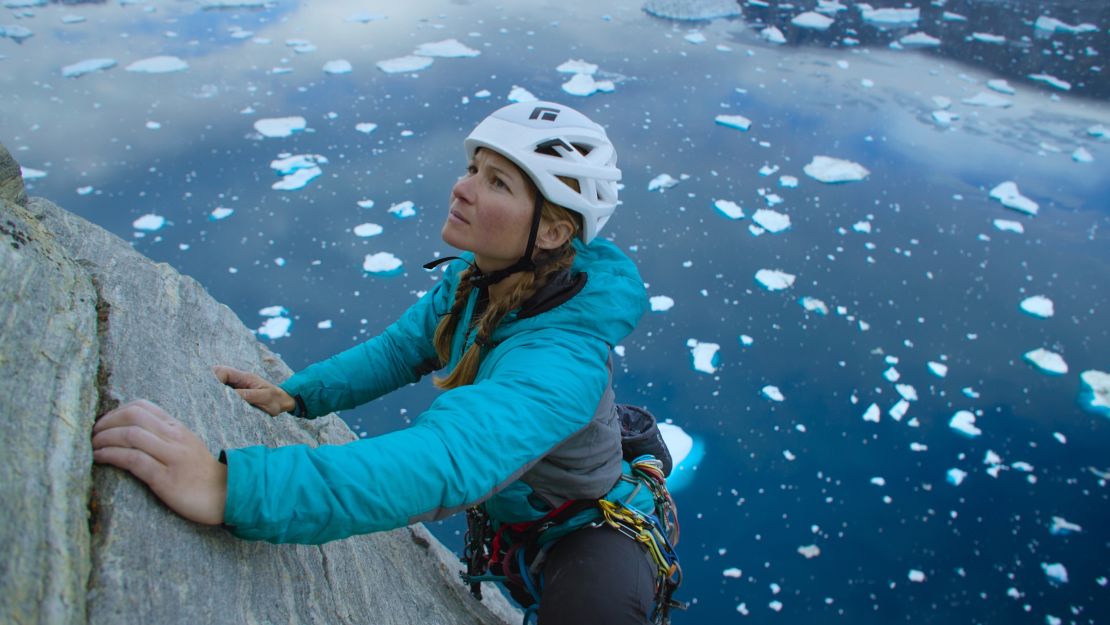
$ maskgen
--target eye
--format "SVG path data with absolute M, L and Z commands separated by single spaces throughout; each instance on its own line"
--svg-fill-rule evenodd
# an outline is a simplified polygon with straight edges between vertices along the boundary
M 508 190 L 508 186 L 500 177 L 494 176 L 492 179 L 491 184 L 496 188 Z
M 466 169 L 466 174 L 469 175 L 473 175 L 477 173 L 477 167 L 473 164 L 469 164 Z

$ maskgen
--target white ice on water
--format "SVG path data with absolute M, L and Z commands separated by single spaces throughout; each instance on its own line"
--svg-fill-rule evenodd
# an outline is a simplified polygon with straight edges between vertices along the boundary
M 455 39 L 449 39 L 441 41 L 426 43 L 419 45 L 413 54 L 420 56 L 446 58 L 472 58 L 480 55 L 480 51 L 470 48 Z
M 255 130 L 265 137 L 274 138 L 282 138 L 291 136 L 295 132 L 305 130 L 307 124 L 305 118 L 300 116 L 289 116 L 291 117 L 273 118 L 266 118 L 260 119 L 254 122 L 254 126 Z
M 387 252 L 377 252 L 377 253 L 365 255 L 362 268 L 366 273 L 381 274 L 391 274 L 397 272 L 401 267 L 403 263 L 399 258 L 392 254 Z
M 566 61 L 558 66 L 555 70 L 561 73 L 576 74 L 586 74 L 593 75 L 598 71 L 599 66 L 580 59 L 572 59 Z
M 742 577 L 742 570 L 738 568 L 728 568 L 723 571 L 722 575 L 729 578 L 738 579 Z
M 273 189 L 289 191 L 304 188 L 309 182 L 322 174 L 322 170 L 318 165 L 328 163 L 326 158 L 320 155 L 309 154 L 291 155 L 284 154 L 277 159 L 271 162 L 270 167 L 284 177 L 270 187 Z
M 752 220 L 761 227 L 772 233 L 778 233 L 791 227 L 791 222 L 789 216 L 769 209 L 759 209 L 752 215 Z
M 392 74 L 397 73 L 405 73 L 416 72 L 430 67 L 433 63 L 434 59 L 428 56 L 408 55 L 406 56 L 389 59 L 377 62 L 376 65 L 381 71 Z
M 529 102 L 538 101 L 537 97 L 525 88 L 515 85 L 511 89 L 507 97 L 508 100 L 512 102 Z
M 151 232 L 159 230 L 166 224 L 166 218 L 155 214 L 146 214 L 133 221 L 132 225 L 135 230 L 147 232 Z
M 881 411 L 878 405 L 872 402 L 867 408 L 862 417 L 864 421 L 878 423 L 881 419 Z
M 821 182 L 828 183 L 835 183 L 857 181 L 863 180 L 870 172 L 860 164 L 847 160 L 821 155 L 815 157 L 802 169 L 807 175 Z
M 1012 106 L 1012 101 L 999 95 L 985 91 L 982 91 L 972 97 L 963 99 L 962 102 L 969 105 L 993 108 L 1007 108 Z
M 908 579 L 912 582 L 919 583 L 923 583 L 926 579 L 925 573 L 919 570 L 911 569 L 908 574 Z
M 1081 404 L 1090 411 L 1110 417 L 1110 373 L 1091 369 L 1081 373 L 1080 378 L 1083 386 Z
M 234 209 L 223 207 L 218 207 L 211 211 L 209 216 L 209 220 L 216 221 L 224 219 L 228 217 L 234 213 Z
M 705 342 L 701 342 L 691 338 L 687 341 L 686 345 L 690 348 L 694 369 L 701 372 L 712 374 L 716 372 L 719 359 L 718 352 L 720 348 L 720 344 Z
M 735 202 L 728 200 L 715 200 L 714 205 L 715 209 L 728 218 L 734 220 L 743 219 L 745 215 L 742 208 Z
M 994 219 L 993 223 L 996 228 L 1001 231 L 1007 231 L 1021 234 L 1024 233 L 1024 226 L 1020 222 L 1002 219 Z
M 34 35 L 33 31 L 24 26 L 18 25 L 0 25 L 0 38 L 9 38 L 19 43 L 26 39 L 27 39 Z
M 669 19 L 693 21 L 698 21 L 737 16 L 741 14 L 739 4 L 733 0 L 647 0 L 643 6 L 644 11 L 655 16 Z
M 817 298 L 805 296 L 798 300 L 805 310 L 822 315 L 829 315 L 829 309 L 825 302 Z
M 676 467 L 682 463 L 690 454 L 693 448 L 693 438 L 679 426 L 670 423 L 660 422 L 658 426 L 672 460 L 672 466 Z
M 1052 300 L 1042 295 L 1037 295 L 1024 299 L 1020 304 L 1020 308 L 1025 312 L 1031 315 L 1042 318 L 1048 318 L 1054 316 L 1054 304 Z
M 655 312 L 663 312 L 671 309 L 674 305 L 674 300 L 667 296 L 659 295 L 661 296 L 652 296 L 649 301 L 651 310 Z
M 1044 83 L 1056 89 L 1064 91 L 1069 91 L 1072 85 L 1068 82 L 1051 75 L 1042 73 L 1040 74 L 1029 74 L 1028 77 L 1033 80 Z
M 379 235 L 384 231 L 383 227 L 377 224 L 371 223 L 365 223 L 357 225 L 353 229 L 353 233 L 360 238 L 366 238 Z
M 1068 367 L 1066 363 L 1061 355 L 1043 348 L 1038 348 L 1024 354 L 1023 358 L 1047 374 L 1056 375 L 1062 375 L 1067 373 Z
M 1074 161 L 1082 163 L 1088 163 L 1093 162 L 1094 158 L 1092 154 L 1084 147 L 1081 146 L 1072 153 L 1071 157 Z
M 950 419 L 949 426 L 954 430 L 962 435 L 971 438 L 979 437 L 983 431 L 976 426 L 976 417 L 972 412 L 964 410 L 960 410 Z
M 414 202 L 406 200 L 391 206 L 388 210 L 390 214 L 400 219 L 406 219 L 415 216 L 416 211 Z
M 615 84 L 609 80 L 596 81 L 592 75 L 583 73 L 574 74 L 567 82 L 565 82 L 561 87 L 563 91 L 571 95 L 582 97 L 586 97 L 598 92 L 608 93 L 615 91 Z
M 375 123 L 367 122 L 360 122 L 362 123 L 357 123 L 355 127 L 356 131 L 366 134 L 372 133 L 379 126 Z
M 769 399 L 776 402 L 781 402 L 785 400 L 784 396 L 778 387 L 773 385 L 766 385 L 761 390 L 762 394 Z
M 946 377 L 948 370 L 948 366 L 942 363 L 931 361 L 927 363 L 928 369 L 936 376 L 940 378 Z
M 1005 36 L 997 35 L 992 33 L 974 32 L 971 36 L 972 39 L 985 43 L 996 44 L 1003 44 L 1006 40 Z
M 899 42 L 906 47 L 924 48 L 931 47 L 939 47 L 941 44 L 941 40 L 924 32 L 916 32 L 899 39 Z
M 668 174 L 664 173 L 657 176 L 650 181 L 648 187 L 649 192 L 657 190 L 661 191 L 673 187 L 678 184 L 679 181 Z
M 760 31 L 760 37 L 772 44 L 783 44 L 787 41 L 781 30 L 774 26 L 769 26 Z
M 1052 535 L 1065 535 L 1082 532 L 1082 527 L 1077 524 L 1069 522 L 1065 518 L 1057 516 L 1052 516 L 1052 522 L 1049 529 Z
M 704 34 L 699 31 L 693 30 L 695 31 L 691 31 L 684 36 L 684 39 L 689 42 L 695 44 L 700 44 L 705 43 L 707 39 Z
M 783 290 L 791 287 L 796 279 L 796 276 L 780 270 L 764 269 L 759 269 L 755 275 L 755 279 L 765 288 L 770 291 L 774 291 Z
M 1068 583 L 1068 574 L 1064 565 L 1060 563 L 1042 563 L 1041 566 L 1045 574 L 1054 585 Z
M 62 67 L 62 73 L 63 77 L 74 78 L 98 71 L 104 71 L 113 67 L 117 64 L 116 59 L 106 58 L 91 58 L 69 65 Z
M 325 63 L 322 69 L 325 73 L 335 75 L 352 73 L 353 68 L 350 62 L 345 59 L 335 59 Z
M 136 61 L 130 64 L 126 67 L 126 71 L 134 72 L 155 74 L 177 72 L 186 70 L 189 66 L 185 61 L 175 56 L 156 56 Z
M 864 4 L 859 4 L 862 20 L 875 24 L 886 26 L 895 26 L 910 25 L 920 20 L 920 9 L 916 8 L 882 8 L 876 9 Z
M 797 548 L 798 553 L 807 559 L 811 559 L 819 556 L 821 552 L 819 547 L 816 545 L 807 545 L 805 546 L 801 546 Z
M 1000 201 L 1005 207 L 1021 212 L 1032 215 L 1036 215 L 1039 211 L 1039 207 L 1037 203 L 1021 194 L 1016 183 L 1012 181 L 1006 181 L 996 186 L 990 191 L 989 196 Z
M 1057 32 L 1061 33 L 1074 34 L 1089 32 L 1098 32 L 1098 26 L 1088 23 L 1082 23 L 1078 25 L 1070 25 L 1058 19 L 1045 15 L 1041 15 L 1034 23 L 1034 29 L 1053 33 Z
M 32 180 L 44 178 L 48 175 L 46 171 L 21 166 L 21 175 L 24 180 Z
M 797 27 L 822 31 L 826 30 L 834 23 L 834 19 L 813 11 L 808 11 L 795 16 L 790 22 Z
M 715 123 L 724 126 L 746 131 L 750 128 L 752 121 L 745 117 L 740 115 L 717 115 L 715 118 Z
M 967 472 L 957 468 L 948 469 L 946 476 L 948 482 L 955 486 L 959 486 L 967 476 Z

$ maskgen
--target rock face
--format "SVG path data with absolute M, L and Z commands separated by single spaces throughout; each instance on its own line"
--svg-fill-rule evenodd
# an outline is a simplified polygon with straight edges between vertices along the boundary
M 378 623 L 382 624 L 519 622 L 519 615 L 494 591 L 485 605 L 472 599 L 458 579 L 456 558 L 420 525 L 311 547 L 240 541 L 222 529 L 195 525 L 169 512 L 141 483 L 118 469 L 91 465 L 90 431 L 96 416 L 120 403 L 141 398 L 152 400 L 192 428 L 213 450 L 257 444 L 342 444 L 356 437 L 335 415 L 311 421 L 269 416 L 247 405 L 211 375 L 212 364 L 229 364 L 279 381 L 292 373 L 227 308 L 213 300 L 197 282 L 138 254 L 126 242 L 40 198 L 26 199 L 18 166 L 0 145 L 0 405 L 0 429 L 6 449 L 0 457 L 0 490 L 8 521 L 0 525 L 0 623 Z

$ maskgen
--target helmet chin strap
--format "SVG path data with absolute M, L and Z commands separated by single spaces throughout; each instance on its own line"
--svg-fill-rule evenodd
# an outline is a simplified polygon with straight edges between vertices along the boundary
M 519 272 L 535 270 L 536 264 L 532 258 L 535 248 L 535 244 L 541 219 L 544 196 L 536 189 L 532 220 L 529 236 L 524 255 L 508 267 L 487 273 L 482 270 L 476 263 L 469 263 L 474 270 L 469 279 L 470 283 L 477 288 L 487 288 L 502 281 L 511 275 Z M 432 269 L 443 263 L 453 260 L 466 260 L 456 256 L 450 256 L 431 261 L 423 265 L 425 269 Z

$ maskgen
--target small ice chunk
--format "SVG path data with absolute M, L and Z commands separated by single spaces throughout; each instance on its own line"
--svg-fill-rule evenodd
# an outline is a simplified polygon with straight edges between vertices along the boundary
M 1054 584 L 1061 584 L 1068 583 L 1068 576 L 1067 571 L 1064 565 L 1059 563 L 1042 563 L 1041 566 L 1050 582 Z
M 761 38 L 773 44 L 785 44 L 786 39 L 782 31 L 774 26 L 768 26 L 760 31 Z
M 388 212 L 398 218 L 403 219 L 410 218 L 416 214 L 415 205 L 413 201 L 404 201 L 393 205 L 388 210 Z
M 675 179 L 668 174 L 664 173 L 657 176 L 650 181 L 648 187 L 648 191 L 663 190 L 673 187 L 678 184 L 679 181 Z
M 671 455 L 673 466 L 678 467 L 689 457 L 694 447 L 694 442 L 692 437 L 679 426 L 668 423 L 658 423 L 659 431 L 663 438 L 667 448 Z
M 724 570 L 722 574 L 726 577 L 736 579 L 742 578 L 742 573 L 741 569 L 737 568 L 730 568 Z
M 875 9 L 866 4 L 860 4 L 861 16 L 863 20 L 874 24 L 885 25 L 910 25 L 920 20 L 920 9 L 916 8 L 883 8 Z
M 650 298 L 650 306 L 652 311 L 659 312 L 670 310 L 674 305 L 674 300 L 667 296 L 654 296 Z
M 1082 163 L 1088 163 L 1093 162 L 1094 159 L 1092 154 L 1084 147 L 1080 146 L 1072 153 L 1071 157 L 1074 161 Z
M 224 207 L 217 207 L 211 212 L 209 216 L 209 220 L 216 221 L 224 219 L 228 217 L 235 212 L 233 209 Z
M 561 88 L 565 92 L 571 95 L 586 97 L 598 92 L 603 92 L 608 93 L 615 90 L 615 84 L 611 81 L 605 80 L 599 81 L 595 80 L 593 76 L 588 74 L 574 74 L 572 78 L 563 84 Z
M 908 577 L 911 582 L 920 583 L 924 582 L 926 578 L 925 574 L 919 570 L 911 569 L 908 574 Z
M 740 335 L 739 340 L 741 344 L 745 346 L 749 346 L 753 344 L 755 340 L 751 336 L 744 334 L 745 335 Z
M 795 16 L 790 22 L 797 27 L 822 31 L 826 30 L 834 23 L 834 19 L 812 11 L 808 11 Z
M 860 164 L 847 160 L 831 157 L 818 155 L 813 157 L 812 161 L 803 168 L 804 172 L 811 177 L 825 183 L 837 183 L 863 180 L 870 172 Z
M 791 287 L 795 280 L 796 276 L 779 270 L 761 269 L 755 275 L 756 280 L 769 291 L 783 290 Z
M 1042 318 L 1048 318 L 1054 316 L 1054 305 L 1052 300 L 1044 296 L 1038 295 L 1024 299 L 1020 304 L 1021 309 L 1025 312 L 1031 315 Z
M 882 477 L 874 477 L 869 480 L 871 484 L 882 487 L 886 485 L 886 480 Z
M 975 426 L 976 416 L 972 413 L 965 410 L 960 410 L 951 419 L 949 423 L 950 428 L 969 438 L 975 438 L 982 434 L 982 430 Z
M 142 73 L 167 73 L 183 71 L 189 68 L 188 64 L 183 60 L 175 56 L 156 56 L 133 62 L 125 68 L 128 71 Z
M 931 113 L 931 116 L 935 123 L 941 126 L 947 126 L 960 118 L 960 114 L 944 110 L 936 110 Z
M 694 369 L 701 372 L 712 374 L 716 372 L 719 362 L 719 353 L 720 345 L 715 343 L 701 342 L 694 339 L 688 339 L 687 345 L 690 349 Z
M 1080 398 L 1081 405 L 1086 409 L 1097 414 L 1110 417 L 1110 373 L 1091 369 L 1082 372 L 1080 376 L 1082 387 Z
M 133 228 L 140 231 L 151 232 L 159 230 L 167 223 L 164 217 L 153 214 L 146 214 L 133 221 Z
M 767 605 L 770 609 L 776 612 L 780 612 L 783 608 L 783 603 L 777 600 L 773 600 Z
M 952 101 L 950 98 L 942 96 L 933 96 L 932 100 L 938 109 L 945 110 L 951 107 Z
M 1070 25 L 1058 19 L 1045 15 L 1040 15 L 1034 23 L 1034 29 L 1053 33 L 1057 32 L 1071 34 L 1075 34 L 1087 32 L 1098 32 L 1098 26 L 1088 23 L 1082 23 L 1076 26 Z
M 987 86 L 991 89 L 1000 93 L 1009 95 L 1013 95 L 1016 93 L 1012 86 L 1004 79 L 993 79 L 987 81 Z
M 7 37 L 18 43 L 20 43 L 34 35 L 33 31 L 26 27 L 19 25 L 0 25 L 0 38 Z
M 278 305 L 263 308 L 258 311 L 259 316 L 270 317 L 283 316 L 288 315 L 288 311 L 285 307 Z
M 877 404 L 873 403 L 866 409 L 862 420 L 876 423 L 880 422 L 881 412 Z
M 778 387 L 773 385 L 766 385 L 761 390 L 762 394 L 769 399 L 776 402 L 781 402 L 785 400 L 784 396 Z
M 367 209 L 372 208 L 375 204 L 374 200 L 371 199 L 361 200 L 355 203 L 361 208 Z
M 433 58 L 426 56 L 410 55 L 376 62 L 376 66 L 382 71 L 391 74 L 416 72 L 430 67 L 435 62 Z
M 889 367 L 885 372 L 884 370 L 883 376 L 889 381 L 893 383 L 898 381 L 901 377 L 900 374 L 895 367 Z
M 1065 518 L 1057 516 L 1053 516 L 1051 525 L 1049 530 L 1052 535 L 1064 535 L 1082 532 L 1082 528 L 1080 525 L 1068 522 Z
M 821 552 L 819 547 L 816 545 L 799 546 L 797 552 L 807 559 L 811 559 L 819 556 Z
M 353 68 L 350 62 L 345 59 L 335 59 L 325 63 L 322 68 L 325 73 L 335 75 L 351 73 Z
M 107 58 L 91 58 L 63 67 L 62 72 L 63 77 L 72 78 L 79 77 L 94 72 L 107 70 L 115 66 L 117 63 L 115 59 Z
M 317 323 L 317 329 L 331 329 L 333 326 L 333 322 L 330 320 L 324 320 Z
M 578 74 L 586 74 L 593 75 L 598 71 L 599 66 L 580 59 L 575 60 L 569 60 L 559 65 L 555 70 L 561 73 Z
M 899 38 L 899 43 L 906 47 L 914 47 L 918 48 L 933 47 L 937 47 L 941 45 L 941 40 L 924 32 L 916 32 Z
M 276 138 L 282 138 L 291 136 L 294 132 L 303 131 L 306 127 L 306 121 L 304 117 L 298 116 L 291 116 L 289 117 L 260 119 L 254 122 L 254 126 L 255 130 L 265 137 Z
M 945 21 L 956 22 L 965 22 L 969 19 L 966 16 L 952 12 L 944 11 L 941 18 Z
M 907 400 L 901 399 L 887 412 L 894 420 L 899 421 L 903 418 L 908 411 L 910 404 Z
M 1021 194 L 1016 183 L 1012 181 L 1007 181 L 998 185 L 990 191 L 990 197 L 998 200 L 1005 206 L 1014 210 L 1032 215 L 1037 215 L 1039 208 L 1037 203 Z
M 798 185 L 798 178 L 792 176 L 786 175 L 780 176 L 779 183 L 781 187 L 788 188 L 796 188 Z
M 896 387 L 897 392 L 907 401 L 913 402 L 918 400 L 918 395 L 915 388 L 911 385 L 907 384 L 897 384 Z
M 800 299 L 800 303 L 807 311 L 816 313 L 822 315 L 829 315 L 829 307 L 821 300 L 813 297 L 805 296 Z
M 48 175 L 46 171 L 21 166 L 21 176 L 26 180 L 32 180 L 44 178 Z
M 715 123 L 724 126 L 746 131 L 751 127 L 751 120 L 741 115 L 717 115 L 715 118 Z
M 790 228 L 791 224 L 789 216 L 772 210 L 764 209 L 759 209 L 752 215 L 752 220 L 760 226 L 770 232 L 777 233 Z
M 302 189 L 311 181 L 322 174 L 322 170 L 318 167 L 311 167 L 296 170 L 288 174 L 284 175 L 282 179 L 272 184 L 271 188 L 275 190 L 280 190 L 289 191 Z
M 90 186 L 83 186 L 76 189 L 76 191 L 79 195 L 83 196 L 91 194 L 94 190 L 94 186 L 88 185 Z
M 1022 223 L 1016 221 L 1001 219 L 995 219 L 993 222 L 996 228 L 1001 231 L 1006 231 L 1018 233 L 1024 233 L 1024 228 Z
M 930 371 L 935 375 L 940 378 L 946 377 L 948 370 L 948 366 L 942 363 L 931 361 L 927 364 Z
M 292 319 L 282 316 L 274 316 L 267 319 L 255 333 L 269 339 L 274 340 L 289 336 L 289 330 L 292 324 Z
M 529 102 L 538 101 L 537 97 L 525 88 L 515 85 L 511 89 L 507 99 L 512 102 Z
M 379 235 L 385 230 L 380 225 L 372 223 L 364 223 L 358 225 L 353 228 L 353 233 L 360 238 L 366 238 Z
M 1072 85 L 1068 82 L 1048 74 L 1029 74 L 1028 78 L 1035 81 L 1042 82 L 1056 89 L 1064 91 L 1069 91 Z
M 946 478 L 948 482 L 955 486 L 959 486 L 967 476 L 967 472 L 957 468 L 950 468 L 947 473 Z
M 999 95 L 982 91 L 972 97 L 963 99 L 964 103 L 969 105 L 993 108 L 1007 108 L 1012 106 L 1012 101 Z
M 1110 138 L 1110 128 L 1101 124 L 1097 124 L 1090 127 L 1087 130 L 1088 135 L 1102 139 Z
M 1044 372 L 1053 375 L 1062 375 L 1067 373 L 1068 369 L 1067 365 L 1061 355 L 1042 348 L 1038 348 L 1024 354 L 1024 359 L 1037 367 Z
M 381 274 L 391 274 L 398 273 L 403 264 L 401 260 L 393 254 L 386 252 L 379 252 L 365 255 L 362 268 L 366 273 Z
M 441 41 L 421 44 L 414 52 L 415 55 L 429 57 L 452 58 L 470 58 L 480 56 L 480 51 L 468 47 L 455 39 L 448 39 Z
M 699 31 L 694 30 L 687 33 L 684 37 L 685 40 L 693 44 L 701 44 L 706 42 L 707 38 Z
M 997 44 L 1005 43 L 1007 37 L 1000 35 L 996 35 L 992 33 L 975 32 L 971 35 L 971 39 L 973 39 L 984 43 Z
M 714 200 L 714 207 L 722 214 L 730 219 L 737 220 L 745 217 L 743 210 L 739 205 L 732 201 L 728 200 Z
M 360 123 L 357 123 L 355 127 L 356 131 L 366 134 L 372 133 L 378 126 L 376 123 L 364 122 Z
M 872 232 L 872 224 L 867 221 L 861 221 L 853 225 L 853 230 L 857 232 L 866 234 Z

